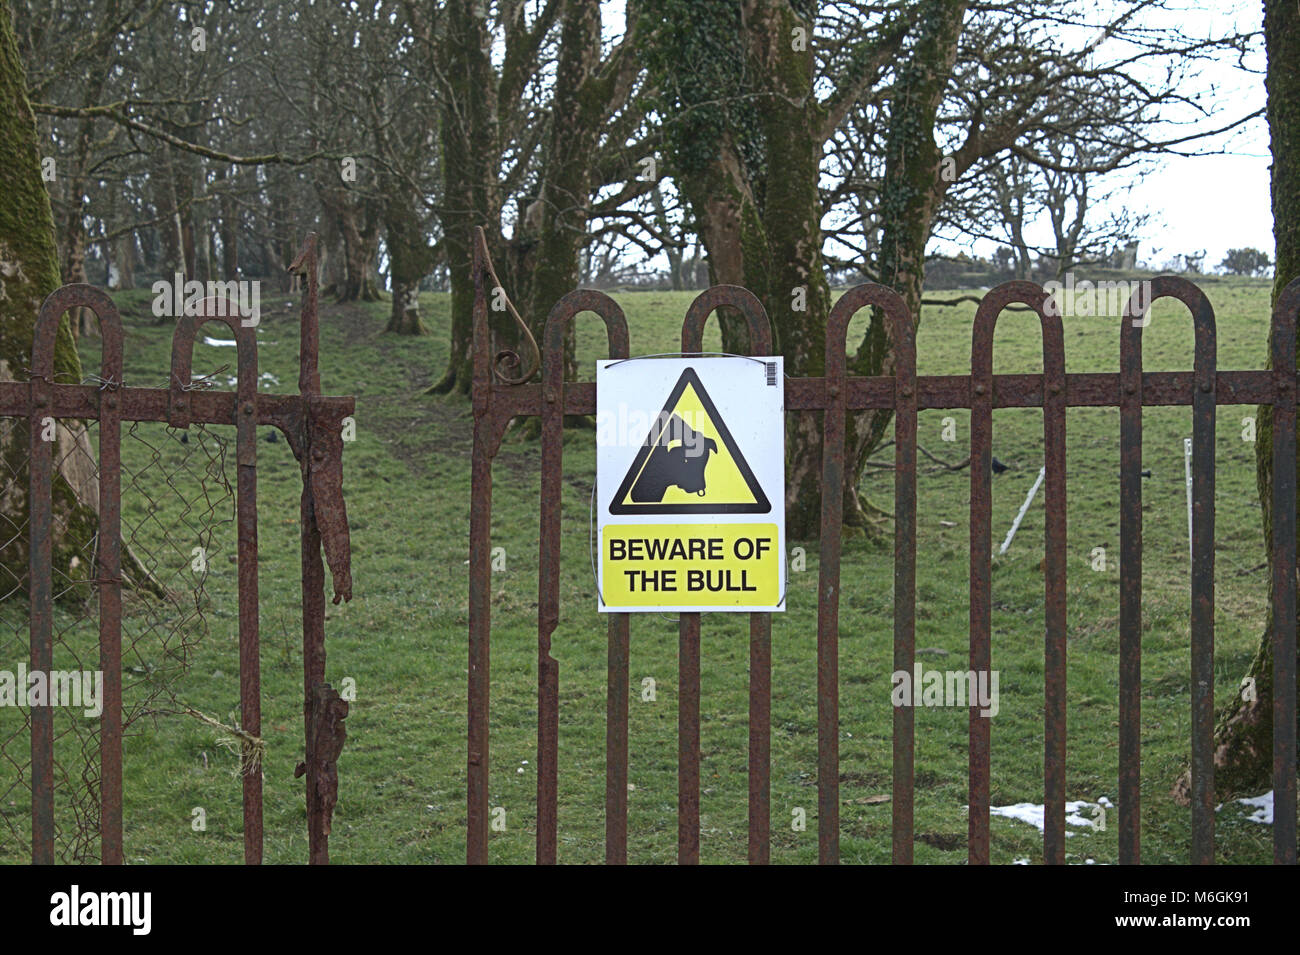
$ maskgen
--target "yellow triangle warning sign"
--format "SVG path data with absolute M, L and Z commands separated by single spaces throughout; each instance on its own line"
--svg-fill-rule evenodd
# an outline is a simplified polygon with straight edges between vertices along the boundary
M 772 507 L 694 369 L 684 369 L 611 502 L 610 514 L 678 514 L 769 513 Z

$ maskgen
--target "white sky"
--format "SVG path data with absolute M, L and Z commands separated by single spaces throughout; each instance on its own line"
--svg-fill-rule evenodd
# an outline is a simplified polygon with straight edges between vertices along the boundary
M 1162 161 L 1162 168 L 1134 189 L 1134 200 L 1149 208 L 1161 221 L 1148 231 L 1151 240 L 1141 250 L 1149 256 L 1153 247 L 1163 250 L 1153 257 L 1160 262 L 1165 254 L 1207 249 L 1206 264 L 1217 266 L 1227 248 L 1253 246 L 1273 255 L 1272 220 L 1269 181 L 1271 160 L 1267 122 L 1262 116 L 1227 135 L 1199 146 L 1199 151 L 1217 154 L 1191 157 L 1170 157 Z M 1217 88 L 1215 100 L 1222 103 L 1223 117 L 1244 115 L 1266 105 L 1263 75 L 1246 73 L 1229 61 L 1208 67 L 1203 77 Z M 1239 30 L 1262 30 L 1262 9 L 1259 3 L 1236 4 L 1226 13 L 1188 13 L 1188 22 L 1203 18 L 1211 29 L 1231 17 Z M 1262 70 L 1264 65 L 1262 53 L 1249 66 Z
M 1266 120 L 1261 117 L 1228 133 L 1184 148 L 1207 155 L 1160 157 L 1154 170 L 1122 199 L 1132 207 L 1150 213 L 1151 219 L 1140 235 L 1139 259 L 1157 268 L 1175 255 L 1205 251 L 1205 268 L 1216 269 L 1228 248 L 1253 247 L 1274 254 L 1269 186 L 1269 140 Z M 1262 74 L 1239 69 L 1234 58 L 1204 65 L 1198 79 L 1199 88 L 1215 90 L 1208 102 L 1217 113 L 1189 129 L 1213 129 L 1263 107 L 1267 101 Z M 1195 37 L 1220 37 L 1232 32 L 1262 31 L 1262 4 L 1242 0 L 1187 0 L 1185 5 L 1164 15 Z M 1257 56 L 1247 61 L 1249 69 L 1263 71 L 1262 42 Z M 1097 54 L 1105 58 L 1109 44 L 1101 44 Z

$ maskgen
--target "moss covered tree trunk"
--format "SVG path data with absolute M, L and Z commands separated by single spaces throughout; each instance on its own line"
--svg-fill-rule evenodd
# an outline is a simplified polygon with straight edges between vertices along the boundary
M 814 63 L 811 21 L 801 16 L 787 0 L 748 0 L 739 4 L 701 4 L 687 1 L 647 5 L 653 16 L 653 59 L 674 118 L 666 133 L 674 176 L 694 214 L 694 227 L 707 251 L 710 283 L 744 286 L 762 301 L 772 323 L 774 352 L 784 355 L 790 374 L 821 374 L 830 295 L 821 256 L 821 205 L 818 190 L 825 114 L 812 89 Z M 821 432 L 813 415 L 791 415 L 787 439 L 787 529 L 794 539 L 815 536 L 820 518 Z M 750 349 L 747 329 L 740 316 L 725 308 L 718 315 L 724 352 L 747 353 Z
M 0 192 L 0 380 L 25 380 L 30 363 L 36 319 L 43 299 L 61 284 L 51 205 L 42 179 L 36 126 L 26 94 L 24 76 L 14 37 L 9 4 L 0 4 L 0 168 L 5 169 L 5 187 Z M 89 547 L 97 525 L 93 456 L 83 423 L 63 420 L 57 430 L 54 458 L 58 463 L 53 488 L 55 573 L 86 580 L 92 564 Z M 16 590 L 21 595 L 27 569 L 27 534 L 24 530 L 28 513 L 28 427 L 24 419 L 4 419 L 0 424 L 0 458 L 4 458 L 0 482 L 0 525 L 7 528 L 0 556 L 0 598 Z M 66 316 L 58 329 L 53 370 L 58 381 L 79 381 L 82 371 Z
M 135 238 L 134 234 L 128 234 L 113 241 L 111 249 L 115 256 L 115 264 L 117 268 L 118 281 L 117 290 L 129 290 L 135 288 L 134 271 L 136 260 Z
M 1276 257 L 1274 302 L 1284 286 L 1300 276 L 1300 68 L 1300 7 L 1292 0 L 1264 0 L 1264 25 L 1267 60 L 1267 109 L 1272 155 L 1271 189 Z M 1257 651 L 1240 690 L 1222 707 L 1216 732 L 1214 761 L 1217 798 L 1221 800 L 1237 794 L 1255 794 L 1271 786 L 1272 760 L 1273 661 L 1271 643 L 1272 607 Z M 1262 579 L 1271 582 L 1273 457 L 1271 405 L 1259 407 L 1256 451 L 1258 488 L 1270 574 Z M 1191 779 L 1186 773 L 1175 783 L 1174 796 L 1185 802 Z
M 440 120 L 441 168 L 444 176 L 441 221 L 449 270 L 451 319 L 449 360 L 443 378 L 430 390 L 434 393 L 469 393 L 472 374 L 472 316 L 474 289 L 471 269 L 472 229 L 484 225 L 494 260 L 500 263 L 500 194 L 497 177 L 501 162 L 496 77 L 490 57 L 486 4 L 472 0 L 449 0 L 444 9 L 444 33 L 439 46 L 440 69 L 445 71 L 449 88 L 443 100 Z
M 747 41 L 746 24 L 763 19 L 750 3 L 701 3 L 694 0 L 658 0 L 643 5 L 645 52 L 661 107 L 669 120 L 663 125 L 666 151 L 673 178 L 694 215 L 693 227 L 706 251 L 710 284 L 741 284 L 765 301 L 768 276 L 768 249 L 762 210 L 763 154 L 760 91 L 766 74 L 753 59 L 754 47 Z M 748 348 L 744 324 L 738 316 L 725 309 L 719 313 L 723 350 L 737 353 Z
M 769 270 L 768 242 L 764 222 L 753 185 L 744 167 L 738 137 L 729 132 L 722 132 L 717 139 L 715 159 L 702 167 L 680 176 L 682 189 L 696 214 L 696 225 L 708 254 L 709 283 L 739 285 L 753 291 L 766 305 Z M 747 333 L 744 321 L 730 310 L 722 310 L 719 315 L 723 351 L 739 353 L 748 349 Z
M 320 294 L 337 297 L 341 294 L 346 282 L 344 260 L 342 232 L 338 215 L 333 212 L 327 204 L 322 203 L 323 210 L 320 248 L 322 276 Z
M 183 252 L 182 223 L 178 212 L 177 195 L 174 179 L 175 169 L 169 146 L 157 145 L 150 158 L 149 184 L 153 194 L 155 208 L 158 218 L 158 231 L 161 242 L 161 259 L 157 264 L 160 275 L 171 282 L 175 273 L 185 273 L 185 263 Z
M 813 44 L 794 42 L 800 30 L 811 36 L 813 24 L 799 17 L 788 3 L 755 3 L 747 26 L 756 60 L 767 77 L 768 92 L 761 114 L 769 174 L 765 177 L 762 228 L 766 246 L 763 264 L 767 280 L 755 290 L 762 296 L 774 329 L 775 347 L 795 374 L 820 377 L 825 371 L 826 325 L 832 300 L 822 257 L 822 207 L 818 191 L 824 139 L 821 133 L 826 115 L 813 91 L 814 64 Z M 795 414 L 789 416 L 786 447 L 786 514 L 788 533 L 794 538 L 810 538 L 819 531 L 822 469 L 822 429 L 817 415 Z
M 593 174 L 589 160 L 598 146 L 599 125 L 606 115 L 601 90 L 591 75 L 600 58 L 600 12 L 598 0 L 570 0 L 562 17 L 559 54 L 553 98 L 550 145 L 540 195 L 541 228 L 531 282 L 527 320 L 539 345 L 544 345 L 544 324 L 552 306 L 579 283 L 580 251 L 585 243 Z M 565 378 L 575 377 L 572 325 L 566 339 Z
M 219 201 L 219 219 L 218 232 L 222 250 L 221 275 L 224 280 L 239 280 L 239 252 L 238 248 L 240 221 L 240 212 L 233 193 L 234 185 L 233 176 L 228 177 L 225 167 L 218 165 L 215 174 L 221 194 Z
M 423 335 L 428 333 L 419 313 L 419 284 L 433 267 L 433 250 L 425 240 L 419 219 L 415 212 L 417 199 L 409 195 L 394 182 L 389 181 L 384 188 L 385 200 L 385 233 L 389 252 L 392 287 L 392 306 L 386 331 L 404 335 Z
M 127 232 L 117 237 L 104 242 L 102 248 L 107 264 L 106 286 L 112 291 L 134 289 L 135 243 L 135 236 L 133 232 Z M 117 226 L 123 218 L 119 211 L 123 204 L 118 190 L 109 190 L 107 199 L 108 209 L 106 224 L 111 228 Z M 128 206 L 125 211 L 126 216 L 131 215 L 132 210 Z
M 327 193 L 325 200 L 327 206 L 332 205 L 342 239 L 343 255 L 343 271 L 342 284 L 335 295 L 338 303 L 361 301 L 377 301 L 379 297 L 374 264 L 378 246 L 379 229 L 368 200 L 351 198 L 343 188 L 336 186 Z
M 943 155 L 933 139 L 937 115 L 954 63 L 966 5 L 965 0 L 925 0 L 918 11 L 915 44 L 901 63 L 891 99 L 879 217 L 882 223 L 879 271 L 881 282 L 893 288 L 902 298 L 914 322 L 919 322 L 924 276 L 924 254 L 934 218 L 947 183 L 942 173 Z M 845 483 L 845 526 L 865 523 L 865 515 L 857 488 L 866 459 L 882 441 L 893 415 L 889 410 L 849 414 L 846 434 L 849 479 Z M 852 374 L 889 376 L 894 373 L 894 351 L 890 331 L 876 312 L 850 366 Z
M 531 324 L 540 344 L 546 316 L 555 302 L 578 284 L 581 249 L 585 242 L 593 173 L 588 160 L 597 146 L 599 130 L 596 125 L 605 115 L 599 89 L 592 87 L 592 72 L 600 57 L 600 9 L 597 0 L 570 0 L 561 25 L 561 43 L 553 102 L 550 151 L 541 196 L 542 223 L 539 254 L 532 287 Z M 572 369 L 566 360 L 566 377 L 571 377 Z
M 86 217 L 86 198 L 90 187 L 89 168 L 93 143 L 94 119 L 84 118 L 77 123 L 71 156 L 64 180 L 61 237 L 62 276 L 64 283 L 85 283 L 87 279 L 85 264 L 87 252 Z M 113 44 L 113 32 L 105 30 L 97 37 L 87 55 L 91 66 L 82 95 L 82 107 L 90 107 L 98 103 L 106 83 Z M 87 308 L 78 308 L 69 316 L 73 335 L 99 336 L 99 330 L 93 311 Z
M 580 283 L 581 252 L 586 244 L 595 174 L 593 160 L 612 112 L 626 100 L 633 76 L 631 59 L 623 54 L 613 55 L 602 70 L 600 0 L 569 0 L 560 22 L 560 44 L 553 95 L 550 138 L 537 207 L 541 214 L 535 257 L 528 286 L 528 321 L 538 342 L 542 345 L 545 321 L 555 303 Z M 565 372 L 568 379 L 576 375 L 572 325 L 566 338 Z M 635 14 L 628 12 L 635 31 Z
M 653 12 L 653 41 L 648 52 L 671 121 L 664 130 L 676 179 L 695 216 L 694 226 L 707 250 L 711 282 L 746 286 L 762 300 L 772 322 L 775 350 L 785 358 L 788 374 L 813 377 L 824 373 L 825 331 L 831 302 L 822 253 L 822 209 L 818 187 L 825 143 L 854 100 L 869 89 L 899 49 L 911 18 L 894 19 L 859 37 L 830 98 L 819 100 L 813 87 L 815 5 L 784 0 L 745 0 L 740 4 L 661 0 L 646 9 Z M 816 537 L 820 526 L 822 434 L 817 415 L 792 415 L 787 430 L 786 530 L 794 540 Z M 743 322 L 724 313 L 720 316 L 723 350 L 739 352 L 749 348 Z M 853 480 L 846 482 L 846 525 L 865 523 Z M 883 374 L 884 348 L 863 356 L 855 368 L 859 374 Z M 928 215 L 919 224 L 922 249 L 931 223 Z M 948 14 L 960 26 L 962 4 Z

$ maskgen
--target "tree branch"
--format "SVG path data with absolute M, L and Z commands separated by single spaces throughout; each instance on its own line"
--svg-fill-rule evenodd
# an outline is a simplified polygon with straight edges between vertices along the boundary
M 307 165 L 318 159 L 327 158 L 339 159 L 343 157 L 319 151 L 305 156 L 295 157 L 276 152 L 249 156 L 232 155 L 191 142 L 130 116 L 123 103 L 117 103 L 78 108 L 34 103 L 32 107 L 34 113 L 62 118 L 106 119 L 166 143 L 178 149 L 215 161 L 235 165 Z

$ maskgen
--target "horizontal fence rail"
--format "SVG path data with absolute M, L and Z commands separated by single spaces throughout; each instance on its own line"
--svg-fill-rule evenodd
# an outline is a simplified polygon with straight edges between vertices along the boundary
M 969 667 L 987 673 L 991 662 L 991 483 L 992 411 L 1004 408 L 1042 408 L 1047 518 L 1044 569 L 1044 860 L 1064 864 L 1066 836 L 1066 409 L 1115 406 L 1120 411 L 1121 501 L 1119 804 L 1120 861 L 1140 863 L 1142 446 L 1142 409 L 1160 405 L 1192 408 L 1191 771 L 1192 862 L 1214 861 L 1213 673 L 1215 409 L 1226 404 L 1273 406 L 1272 646 L 1274 661 L 1274 860 L 1281 865 L 1296 863 L 1296 322 L 1300 307 L 1300 280 L 1278 298 L 1272 317 L 1272 371 L 1218 371 L 1213 310 L 1203 292 L 1183 278 L 1163 275 L 1127 302 L 1121 322 L 1119 373 L 1066 373 L 1061 317 L 1043 286 L 1010 281 L 985 294 L 976 311 L 969 376 L 917 376 L 914 322 L 893 290 L 870 283 L 848 290 L 836 303 L 827 322 L 825 376 L 786 379 L 786 411 L 823 413 L 822 514 L 817 619 L 819 860 L 839 862 L 838 664 L 841 510 L 845 473 L 845 417 L 848 411 L 891 409 L 895 417 L 894 667 L 911 673 L 915 661 L 917 412 L 926 409 L 971 409 Z M 605 321 L 611 360 L 630 356 L 628 327 L 619 305 L 599 291 L 575 291 L 557 302 L 546 323 L 543 356 L 520 321 L 521 334 L 534 352 L 532 367 L 511 377 L 524 363 L 513 351 L 493 353 L 486 299 L 501 292 L 480 230 L 474 245 L 474 431 L 470 533 L 467 806 L 467 860 L 488 862 L 491 463 L 512 418 L 538 415 L 542 422 L 538 653 L 537 862 L 556 862 L 559 667 L 549 651 L 559 615 L 562 418 L 596 413 L 595 383 L 563 381 L 564 334 L 579 311 L 592 311 Z M 696 864 L 700 849 L 700 614 L 681 613 L 679 626 L 678 861 Z M 629 613 L 609 615 L 606 721 L 606 862 L 627 862 Z M 771 617 L 764 612 L 750 615 L 749 758 L 749 861 L 767 863 L 770 843 Z M 1153 301 L 1180 300 L 1191 313 L 1196 336 L 1192 372 L 1143 372 L 1140 337 Z M 893 708 L 892 859 L 912 863 L 915 737 L 912 707 Z M 720 306 L 734 309 L 746 320 L 750 355 L 770 354 L 771 330 L 761 303 L 744 288 L 719 285 L 700 294 L 687 312 L 682 331 L 682 353 L 700 353 L 705 320 Z M 969 711 L 969 862 L 989 863 L 990 719 L 974 704 Z M 998 316 L 1011 305 L 1035 311 L 1042 329 L 1043 373 L 993 375 L 993 333 Z M 868 306 L 883 315 L 894 358 L 893 375 L 863 378 L 846 374 L 846 334 L 851 317 Z M 540 363 L 542 382 L 529 382 Z
M 37 320 L 29 380 L 0 382 L 0 417 L 24 419 L 29 435 L 28 590 L 31 670 L 49 673 L 53 665 L 53 529 L 54 441 L 47 440 L 47 426 L 60 419 L 99 423 L 98 492 L 99 498 L 93 586 L 99 613 L 99 666 L 105 677 L 99 732 L 98 819 L 102 863 L 123 863 L 122 698 L 122 641 L 121 422 L 159 422 L 180 430 L 195 425 L 231 425 L 235 427 L 240 729 L 251 737 L 261 736 L 261 711 L 257 519 L 257 429 L 262 424 L 280 429 L 302 468 L 301 525 L 305 759 L 297 773 L 306 777 L 310 862 L 327 863 L 330 817 L 338 789 L 335 766 L 348 707 L 325 681 L 325 579 L 321 551 L 333 575 L 334 601 L 351 600 L 350 542 L 342 489 L 342 426 L 355 407 L 353 398 L 322 396 L 318 370 L 317 259 L 316 236 L 311 234 L 291 270 L 306 277 L 300 325 L 300 392 L 294 396 L 258 393 L 256 320 L 246 321 L 233 302 L 209 297 L 176 318 L 168 388 L 127 387 L 123 373 L 123 329 L 119 312 L 108 294 L 85 284 L 56 289 L 43 303 Z M 31 857 L 36 864 L 56 861 L 53 713 L 50 706 L 32 706 L 30 715 Z M 95 312 L 102 334 L 102 362 L 94 385 L 54 382 L 54 345 L 65 312 L 80 307 Z M 192 352 L 198 330 L 209 320 L 228 324 L 237 344 L 236 392 L 200 390 L 191 379 Z M 260 864 L 263 852 L 262 775 L 259 761 L 242 775 L 244 861 Z

